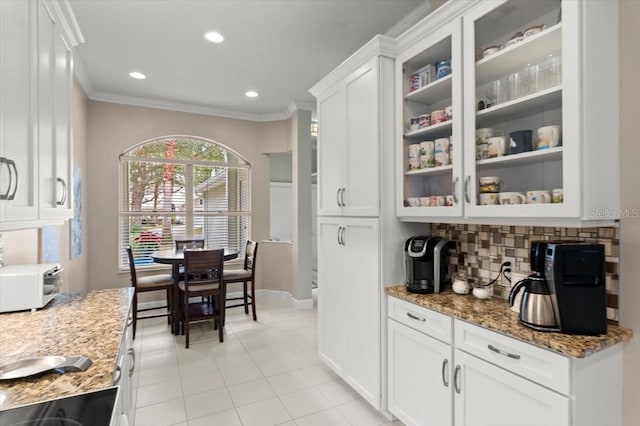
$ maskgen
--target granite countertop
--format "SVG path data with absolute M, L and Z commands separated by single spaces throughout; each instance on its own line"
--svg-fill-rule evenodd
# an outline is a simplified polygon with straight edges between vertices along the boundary
M 133 287 L 103 290 L 82 293 L 61 293 L 46 307 L 35 312 L 0 313 L 0 365 L 28 358 L 52 355 L 71 356 L 84 356 L 91 359 L 92 364 L 85 372 L 48 373 L 28 378 L 0 381 L 0 410 L 6 409 L 30 403 L 106 388 L 113 385 L 112 376 L 133 296 Z
M 593 336 L 571 335 L 561 333 L 536 331 L 521 324 L 516 312 L 512 311 L 505 300 L 496 298 L 484 300 L 479 299 L 470 294 L 466 295 L 459 295 L 449 290 L 438 294 L 422 294 L 408 293 L 404 284 L 385 288 L 386 294 L 465 321 L 544 348 L 549 349 L 574 358 L 583 358 L 625 341 L 630 340 L 633 334 L 632 330 L 609 324 L 607 335 Z

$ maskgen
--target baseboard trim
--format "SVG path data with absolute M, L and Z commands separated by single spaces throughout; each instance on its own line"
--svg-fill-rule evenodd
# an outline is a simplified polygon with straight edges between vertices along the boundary
M 290 305 L 291 303 L 296 309 L 300 310 L 313 309 L 314 305 L 313 299 L 312 298 L 299 300 L 294 298 L 290 293 L 287 293 L 289 296 Z

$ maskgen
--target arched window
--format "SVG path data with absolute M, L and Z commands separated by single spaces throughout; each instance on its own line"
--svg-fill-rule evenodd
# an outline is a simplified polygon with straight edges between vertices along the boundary
M 156 250 L 173 248 L 175 239 L 204 239 L 207 247 L 239 250 L 241 258 L 248 235 L 248 226 L 251 213 L 249 199 L 250 165 L 236 153 L 228 148 L 213 141 L 191 136 L 169 136 L 142 142 L 120 156 L 120 270 L 129 269 L 125 247 L 132 245 L 136 262 L 142 267 L 153 264 L 150 254 Z

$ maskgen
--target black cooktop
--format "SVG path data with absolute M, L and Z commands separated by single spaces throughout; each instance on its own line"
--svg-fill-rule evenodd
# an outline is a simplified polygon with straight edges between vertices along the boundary
M 0 412 L 0 426 L 110 426 L 111 418 L 117 395 L 117 386 L 107 389 L 23 406 L 6 410 Z

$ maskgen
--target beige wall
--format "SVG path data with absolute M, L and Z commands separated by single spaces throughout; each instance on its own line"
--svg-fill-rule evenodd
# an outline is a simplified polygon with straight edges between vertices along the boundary
M 87 196 L 87 170 L 86 121 L 87 99 L 80 86 L 74 81 L 72 105 L 73 146 L 74 144 L 73 163 L 81 169 L 82 191 L 82 221 L 83 231 L 82 254 L 74 259 L 70 259 L 70 220 L 57 227 L 57 231 L 59 238 L 59 261 L 64 268 L 62 290 L 67 291 L 82 291 L 88 289 L 87 246 Z M 4 256 L 3 261 L 5 265 L 15 264 L 36 263 L 40 261 L 38 249 L 39 245 L 39 231 L 35 229 L 7 232 L 4 235 Z
M 87 214 L 91 219 L 88 224 L 89 281 L 91 289 L 98 289 L 125 286 L 129 284 L 129 274 L 118 273 L 118 198 L 119 154 L 146 140 L 169 135 L 190 135 L 211 139 L 232 149 L 245 158 L 251 165 L 251 199 L 252 213 L 250 235 L 252 239 L 260 241 L 269 237 L 269 198 L 270 160 L 265 152 L 282 152 L 286 150 L 290 133 L 287 121 L 263 123 L 101 102 L 89 101 L 88 114 L 88 149 L 90 153 L 88 160 L 88 203 Z
M 640 418 L 640 405 L 638 401 L 640 390 L 640 264 L 640 217 L 634 214 L 640 211 L 640 193 L 637 186 L 640 179 L 640 169 L 637 164 L 640 159 L 640 144 L 638 134 L 638 99 L 640 99 L 640 81 L 637 76 L 640 65 L 640 56 L 638 48 L 637 26 L 640 21 L 640 1 L 622 0 L 620 4 L 620 119 L 621 161 L 620 167 L 621 177 L 621 208 L 629 209 L 630 215 L 623 215 L 621 220 L 620 239 L 620 325 L 633 329 L 636 336 L 625 345 L 623 356 L 624 369 L 623 408 L 624 426 L 636 426 Z

